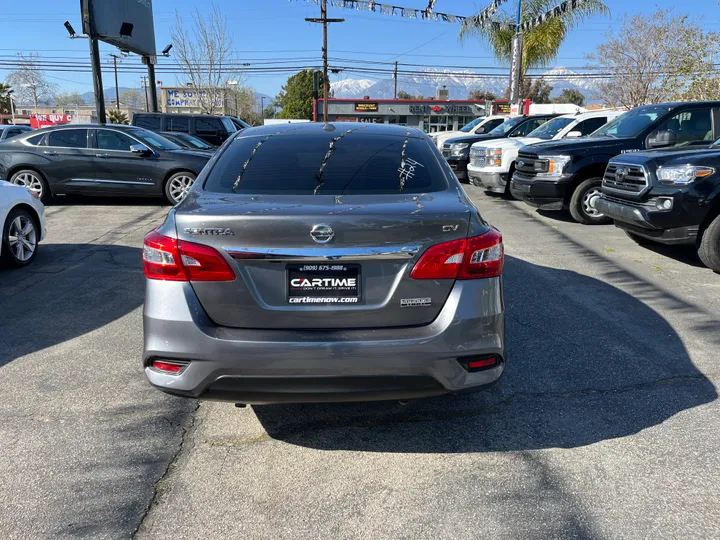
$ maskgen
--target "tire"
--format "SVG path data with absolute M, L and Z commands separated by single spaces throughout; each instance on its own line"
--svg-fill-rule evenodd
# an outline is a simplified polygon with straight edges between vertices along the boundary
M 698 254 L 701 260 L 705 265 L 716 273 L 720 273 L 720 215 L 718 215 L 704 231 L 700 240 L 698 248 Z
M 22 267 L 31 263 L 36 256 L 40 237 L 40 233 L 36 218 L 28 211 L 22 208 L 16 208 L 10 211 L 2 229 L 2 247 L 0 259 L 4 266 L 15 267 Z
M 30 191 L 36 193 L 38 197 L 45 205 L 52 201 L 52 195 L 49 189 L 46 181 L 40 173 L 32 169 L 25 169 L 17 172 L 10 177 L 10 183 L 26 187 Z
M 653 241 L 641 236 L 626 230 L 625 232 L 627 236 L 637 244 L 640 246 L 643 246 L 648 245 L 653 243 Z
M 600 190 L 602 182 L 601 178 L 596 177 L 585 180 L 578 185 L 571 196 L 569 210 L 574 220 L 582 224 L 593 225 L 610 224 L 612 220 L 599 212 L 594 207 L 594 202 L 600 195 Z
M 183 171 L 174 174 L 167 179 L 164 186 L 164 194 L 167 200 L 173 205 L 180 203 L 186 196 L 196 179 L 196 175 L 194 173 L 187 171 Z

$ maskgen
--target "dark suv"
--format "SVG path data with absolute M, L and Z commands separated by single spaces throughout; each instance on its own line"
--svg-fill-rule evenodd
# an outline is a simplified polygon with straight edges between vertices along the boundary
M 36 194 L 45 203 L 58 194 L 147 195 L 163 195 L 174 204 L 183 199 L 193 184 L 197 176 L 211 157 L 210 153 L 185 151 L 176 144 L 153 132 L 140 128 L 129 126 L 91 124 L 57 126 L 31 132 L 0 143 L 0 179 L 5 179 L 14 184 L 24 186 Z
M 621 154 L 640 152 L 648 149 L 693 146 L 707 147 L 720 136 L 720 102 L 710 102 L 671 103 L 643 106 L 630 111 L 610 122 L 585 139 L 554 141 L 535 144 L 520 150 L 510 188 L 512 195 L 533 206 L 549 210 L 568 209 L 575 220 L 585 224 L 603 224 L 611 221 L 595 204 L 600 199 L 602 179 L 610 159 Z
M 219 146 L 228 138 L 240 129 L 232 117 L 200 114 L 166 113 L 135 113 L 132 120 L 132 125 L 158 132 L 178 132 L 193 135 L 215 146 Z
M 611 160 L 603 178 L 601 198 L 596 203 L 597 208 L 610 218 L 634 240 L 640 244 L 652 241 L 671 245 L 684 244 L 695 245 L 704 264 L 720 274 L 720 140 L 706 149 L 675 149 L 619 156 Z
M 467 168 L 469 161 L 470 148 L 474 143 L 509 137 L 523 137 L 559 114 L 546 114 L 544 115 L 521 116 L 510 118 L 487 133 L 481 134 L 474 134 L 456 137 L 445 141 L 441 151 L 460 181 L 467 181 L 468 177 Z

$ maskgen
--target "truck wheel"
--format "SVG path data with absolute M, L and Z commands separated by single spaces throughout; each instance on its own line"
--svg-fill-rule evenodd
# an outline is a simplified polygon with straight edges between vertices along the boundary
M 653 243 L 652 241 L 646 238 L 626 230 L 625 232 L 627 236 L 640 246 L 644 246 Z
M 716 273 L 720 273 L 720 215 L 718 215 L 704 231 L 698 247 L 698 254 L 702 262 Z
M 577 186 L 571 197 L 570 202 L 569 209 L 572 216 L 576 221 L 583 224 L 594 225 L 608 224 L 613 221 L 595 208 L 595 203 L 601 194 L 601 189 L 602 179 L 598 177 L 585 180 Z

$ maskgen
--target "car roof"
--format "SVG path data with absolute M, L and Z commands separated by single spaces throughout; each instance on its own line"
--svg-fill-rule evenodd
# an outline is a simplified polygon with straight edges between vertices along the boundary
M 610 114 L 615 114 L 617 115 L 624 114 L 625 111 L 612 110 L 606 109 L 607 110 L 590 111 L 578 113 L 570 113 L 562 115 L 558 118 L 563 118 L 584 119 L 596 117 L 601 116 L 606 116 Z
M 149 112 L 138 112 L 133 114 L 133 117 L 138 116 L 167 116 L 190 117 L 207 117 L 211 118 L 230 117 L 229 115 L 215 115 L 199 113 L 171 113 Z
M 366 134 L 377 135 L 405 136 L 409 135 L 415 138 L 423 138 L 427 135 L 417 128 L 386 124 L 347 122 L 330 122 L 331 130 L 325 130 L 325 123 L 317 122 L 302 123 L 274 124 L 247 128 L 237 133 L 234 138 L 257 137 L 275 135 L 288 135 L 333 134 L 337 136 L 348 131 L 361 131 Z
M 716 107 L 720 107 L 720 101 L 694 101 L 690 102 L 672 102 L 653 104 L 640 106 L 630 110 L 639 110 L 655 108 L 661 107 L 662 108 L 676 108 L 680 107 L 695 108 L 705 107 L 709 106 Z

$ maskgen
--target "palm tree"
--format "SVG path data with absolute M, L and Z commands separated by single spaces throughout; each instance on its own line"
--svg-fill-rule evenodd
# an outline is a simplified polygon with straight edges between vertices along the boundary
M 609 9 L 601 0 L 585 0 L 575 10 L 566 12 L 524 32 L 523 41 L 522 74 L 524 75 L 529 68 L 545 67 L 555 59 L 563 42 L 571 30 L 584 20 L 595 15 L 609 15 Z M 511 58 L 512 38 L 515 33 L 516 13 L 516 3 L 513 10 L 499 10 L 483 25 L 474 24 L 471 18 L 467 18 L 461 29 L 460 36 L 463 40 L 471 36 L 478 37 L 490 45 L 498 61 L 509 63 Z M 562 0 L 522 0 L 521 15 L 521 23 L 528 22 L 562 4 Z
M 107 117 L 112 124 L 123 124 L 127 125 L 129 122 L 127 114 L 123 112 L 118 110 L 113 109 L 107 111 Z

